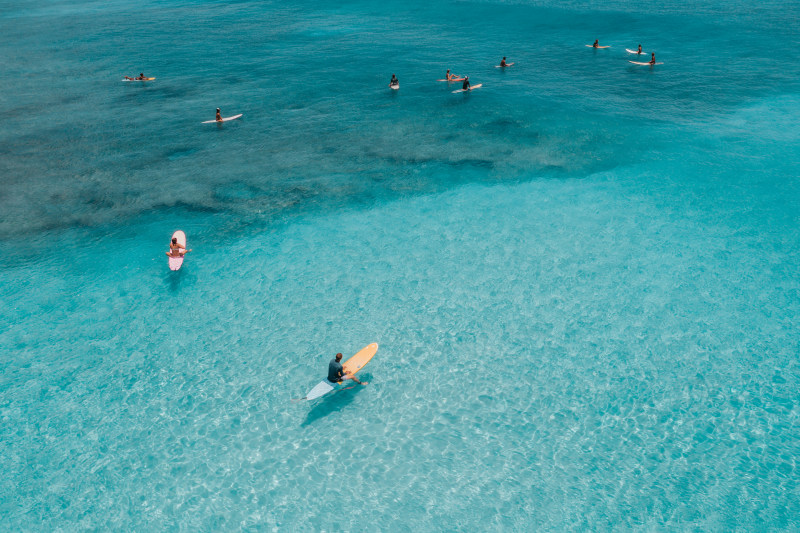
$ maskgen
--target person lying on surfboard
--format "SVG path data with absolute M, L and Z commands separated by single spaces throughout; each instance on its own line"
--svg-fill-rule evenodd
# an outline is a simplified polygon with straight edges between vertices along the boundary
M 392 74 L 392 78 L 389 85 L 390 87 L 399 85 L 399 81 L 395 74 Z
M 170 251 L 165 253 L 168 257 L 183 257 L 185 253 L 192 251 L 191 249 L 185 249 L 177 242 L 177 238 L 172 238 L 170 245 Z
M 343 365 L 341 363 L 342 353 L 337 353 L 334 360 L 333 358 L 329 364 L 328 380 L 332 383 L 340 383 L 345 380 L 352 380 L 362 385 L 366 385 L 368 382 L 362 382 L 352 374 L 346 374 L 343 369 Z
M 462 86 L 462 90 L 464 90 L 465 91 L 470 89 L 470 85 L 469 78 L 468 76 L 465 76 L 464 79 Z
M 148 79 L 143 75 L 145 74 L 141 73 L 140 74 L 138 77 L 131 77 L 125 76 L 123 77 L 127 80 L 136 81 L 140 81 Z
M 506 61 L 506 57 L 504 56 L 501 61 L 500 64 L 501 67 L 505 67 L 507 66 Z

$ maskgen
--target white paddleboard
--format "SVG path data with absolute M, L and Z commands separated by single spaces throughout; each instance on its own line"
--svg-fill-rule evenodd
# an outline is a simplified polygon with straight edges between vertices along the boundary
M 641 53 L 636 50 L 627 49 L 626 47 L 626 50 L 628 53 L 640 55 L 648 55 L 647 52 L 642 51 Z
M 482 84 L 476 84 L 478 85 L 473 85 L 468 89 L 459 89 L 451 92 L 455 94 L 456 93 L 467 92 L 472 90 L 477 89 L 482 87 Z
M 203 124 L 221 122 L 229 121 L 237 119 L 243 116 L 243 114 L 239 114 L 234 116 L 222 118 L 222 121 L 212 120 L 202 122 Z
M 584 45 L 587 47 L 601 49 L 610 48 L 610 45 L 600 46 L 595 47 L 594 45 L 586 44 L 588 45 Z
M 496 65 L 495 68 L 503 68 L 512 66 L 516 63 L 511 62 L 513 63 L 508 63 L 505 65 Z
M 176 271 L 180 269 L 184 260 L 183 256 L 176 257 L 168 256 L 168 262 L 170 270 Z M 186 247 L 186 236 L 184 232 L 179 230 L 173 234 L 172 238 L 176 239 L 179 246 L 185 251 Z
M 664 63 L 662 62 L 657 62 L 653 64 L 654 63 L 646 62 L 641 62 L 631 61 L 629 60 L 630 63 L 638 65 L 647 66 L 657 65 L 661 65 Z

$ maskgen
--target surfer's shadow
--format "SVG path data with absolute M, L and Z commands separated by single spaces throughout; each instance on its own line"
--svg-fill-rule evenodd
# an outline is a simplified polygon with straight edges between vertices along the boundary
M 181 269 L 176 271 L 168 271 L 166 275 L 167 279 L 166 280 L 170 292 L 176 292 L 180 289 L 182 284 L 182 280 L 186 277 L 185 273 L 185 269 Z

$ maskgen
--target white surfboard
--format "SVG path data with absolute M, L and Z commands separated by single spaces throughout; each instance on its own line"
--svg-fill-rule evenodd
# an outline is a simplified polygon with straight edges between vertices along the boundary
M 651 63 L 649 62 L 641 62 L 631 61 L 629 60 L 630 63 L 638 65 L 647 66 L 657 65 L 661 65 L 664 63 L 662 62 Z
M 451 92 L 455 94 L 456 93 L 467 92 L 472 90 L 477 89 L 482 87 L 482 84 L 476 84 L 478 85 L 473 85 L 468 89 L 459 89 Z
M 397 84 L 393 84 L 395 85 L 390 84 L 389 87 L 394 90 L 399 90 L 399 83 Z
M 152 81 L 156 79 L 155 77 L 149 77 L 141 79 L 136 78 L 130 79 L 125 78 L 121 81 L 128 82 L 138 81 L 141 82 Z
M 202 122 L 203 124 L 219 122 L 224 122 L 234 120 L 239 118 L 243 116 L 243 114 L 239 114 L 234 116 L 222 118 L 222 121 L 212 120 Z
M 513 63 L 508 63 L 505 65 L 496 65 L 495 68 L 503 68 L 512 66 L 516 63 L 511 62 Z
M 176 257 L 168 256 L 168 262 L 170 270 L 176 271 L 180 269 L 184 260 L 183 255 Z M 179 230 L 173 234 L 172 238 L 177 239 L 177 243 L 185 252 L 186 248 L 186 236 L 184 232 Z
M 626 47 L 626 50 L 628 53 L 640 55 L 650 55 L 646 52 L 642 51 L 641 53 L 636 50 L 627 49 Z
M 324 379 L 314 387 L 308 392 L 305 398 L 307 400 L 313 400 L 322 396 L 332 391 L 336 388 L 336 384 Z
M 610 45 L 598 46 L 595 47 L 594 45 L 587 44 L 586 47 L 601 49 L 610 48 Z

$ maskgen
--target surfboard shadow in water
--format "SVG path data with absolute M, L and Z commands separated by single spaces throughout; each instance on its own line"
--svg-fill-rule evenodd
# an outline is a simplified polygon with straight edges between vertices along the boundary
M 309 411 L 305 419 L 301 424 L 301 427 L 305 427 L 331 414 L 339 411 L 345 408 L 355 400 L 358 393 L 366 387 L 352 383 L 354 385 L 348 385 L 316 400 L 312 401 L 316 403 Z M 364 381 L 370 381 L 370 375 L 358 373 L 358 377 Z M 368 384 L 367 387 L 372 386 Z
M 185 267 L 175 271 L 169 270 L 167 269 L 165 274 L 166 278 L 166 282 L 168 283 L 170 292 L 177 292 L 180 288 L 181 284 L 181 280 L 185 278 L 185 271 L 186 273 Z

